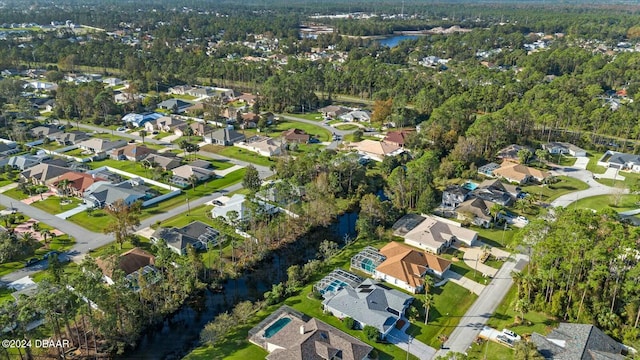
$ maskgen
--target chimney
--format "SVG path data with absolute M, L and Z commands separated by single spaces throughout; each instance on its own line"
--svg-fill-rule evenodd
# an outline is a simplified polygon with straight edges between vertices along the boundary
M 305 329 L 304 325 L 301 325 L 300 328 L 300 333 L 301 335 L 305 334 Z

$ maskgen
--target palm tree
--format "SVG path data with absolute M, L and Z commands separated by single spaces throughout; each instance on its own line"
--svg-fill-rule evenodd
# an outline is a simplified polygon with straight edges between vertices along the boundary
M 190 142 L 191 140 L 191 136 L 195 135 L 194 134 L 194 131 L 192 127 L 189 125 L 184 129 L 183 134 L 184 135 L 188 137 L 188 141 Z
M 425 325 L 429 324 L 428 323 L 429 314 L 430 310 L 430 307 L 433 306 L 434 300 L 434 296 L 431 294 L 424 294 L 422 298 L 423 305 L 425 310 Z
M 45 228 L 40 231 L 40 233 L 47 248 L 49 247 L 50 239 L 51 236 L 53 235 L 50 230 Z
M 184 156 L 186 159 L 187 149 L 189 148 L 190 144 L 187 140 L 182 140 L 179 142 L 179 146 L 184 152 Z
M 196 190 L 195 189 L 195 187 L 199 181 L 199 178 L 194 174 L 192 174 L 188 179 L 189 183 L 192 185 L 192 189 Z
M 143 145 L 144 144 L 144 140 L 147 135 L 148 135 L 147 131 L 143 129 L 139 131 L 139 136 L 141 137 L 142 141 Z
M 497 219 L 500 214 L 504 214 L 505 213 L 504 206 L 496 203 L 495 204 L 491 206 L 490 211 L 493 217 L 493 219 L 494 225 L 497 221 Z
M 71 182 L 69 179 L 63 179 L 59 181 L 56 187 L 57 187 L 57 189 L 61 191 L 63 198 L 66 198 L 69 186 L 70 186 Z

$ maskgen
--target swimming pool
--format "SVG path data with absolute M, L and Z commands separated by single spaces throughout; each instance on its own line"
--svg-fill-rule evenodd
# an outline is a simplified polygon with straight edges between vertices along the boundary
M 288 317 L 284 317 L 279 319 L 266 329 L 264 333 L 264 337 L 266 338 L 270 338 L 278 332 L 285 326 L 290 322 L 292 321 L 292 319 Z
M 464 188 L 472 191 L 475 190 L 478 186 L 479 185 L 472 182 L 467 182 L 461 186 Z

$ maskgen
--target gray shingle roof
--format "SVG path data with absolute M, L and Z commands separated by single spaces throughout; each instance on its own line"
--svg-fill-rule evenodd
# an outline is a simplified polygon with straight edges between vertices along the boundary
M 408 305 L 414 298 L 397 290 L 391 289 L 386 289 L 371 279 L 367 279 L 356 288 L 352 289 L 347 286 L 337 293 L 334 297 L 324 300 L 323 303 L 330 311 L 336 311 L 346 315 L 363 324 L 370 325 L 376 327 L 381 333 L 385 334 L 395 323 L 401 316 Z
M 560 323 L 558 327 L 545 337 L 537 333 L 533 333 L 531 338 L 541 355 L 547 359 L 570 360 L 621 360 L 625 358 L 622 354 L 623 346 L 596 327 L 590 324 L 582 324 Z

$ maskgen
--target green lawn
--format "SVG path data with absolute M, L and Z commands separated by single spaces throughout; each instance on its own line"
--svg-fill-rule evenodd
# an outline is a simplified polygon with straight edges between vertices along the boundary
M 173 94 L 172 97 L 178 99 L 186 100 L 188 101 L 197 99 L 197 97 L 190 95 L 186 94 L 182 95 L 177 94 Z
M 154 136 L 153 138 L 157 140 L 159 140 L 166 137 L 174 135 L 174 133 L 172 132 L 160 132 L 160 133 Z
M 259 155 L 256 153 L 247 150 L 232 146 L 227 147 L 215 145 L 208 144 L 203 147 L 202 150 L 208 152 L 216 153 L 220 155 L 252 163 L 258 165 L 270 167 L 270 166 L 275 164 L 275 162 L 269 158 Z
M 91 215 L 84 211 L 67 218 L 67 220 L 83 227 L 88 230 L 98 233 L 102 233 L 104 228 L 111 219 L 105 211 L 100 209 L 95 209 Z
M 0 177 L 0 187 L 2 187 L 10 184 L 15 182 L 16 181 L 8 179 L 5 177 Z
M 606 208 L 610 208 L 618 212 L 636 209 L 640 208 L 640 205 L 636 205 L 639 199 L 638 195 L 621 195 L 618 206 L 614 206 L 614 195 L 599 195 L 578 200 L 577 202 L 570 204 L 570 207 L 592 209 L 598 211 Z
M 25 199 L 29 197 L 29 195 L 24 193 L 20 190 L 18 188 L 14 188 L 6 191 L 3 194 L 10 197 L 14 199 L 21 200 Z
M 141 177 L 150 178 L 152 170 L 148 169 L 140 162 L 135 162 L 124 160 L 104 159 L 104 160 L 92 162 L 88 162 L 87 165 L 94 169 L 102 167 L 107 166 L 127 172 Z
M 52 250 L 65 251 L 69 250 L 75 242 L 66 234 L 61 236 L 53 238 L 47 248 L 43 242 L 41 247 L 35 251 L 35 254 L 24 257 L 11 262 L 0 264 L 0 276 L 6 275 L 12 272 L 23 268 L 24 266 L 25 260 L 35 257 L 41 257 L 46 253 Z M 41 228 L 52 228 L 41 223 L 41 224 Z
M 508 227 L 505 231 L 503 227 L 499 227 L 491 228 L 487 229 L 483 227 L 476 227 L 474 226 L 470 228 L 478 233 L 480 240 L 485 243 L 489 245 L 494 247 L 505 248 L 509 248 L 513 245 L 513 241 L 514 235 L 519 229 Z
M 493 341 L 484 341 L 482 344 L 478 344 L 474 342 L 467 352 L 469 359 L 501 360 L 506 359 L 513 359 L 514 354 L 512 349 L 504 345 L 502 345 Z
M 555 184 L 543 185 L 531 185 L 522 187 L 522 191 L 526 192 L 535 197 L 536 200 L 540 200 L 546 202 L 550 202 L 563 195 L 571 192 L 588 189 L 589 186 L 585 183 L 579 180 L 565 176 L 557 176 L 561 180 Z
M 562 155 L 562 156 L 559 157 L 559 161 L 558 165 L 565 166 L 574 166 L 577 159 L 574 157 Z M 554 161 L 558 158 L 555 156 L 553 156 Z
M 589 159 L 589 162 L 587 166 L 587 170 L 588 170 L 595 174 L 601 174 L 605 172 L 606 168 L 602 166 L 597 165 L 598 160 L 605 154 L 603 153 L 596 153 L 589 152 L 587 155 Z
M 117 135 L 105 132 L 101 132 L 103 133 L 98 133 L 93 135 L 93 137 L 110 140 L 111 141 L 124 140 L 128 142 L 130 140 L 127 138 L 125 138 L 118 136 Z
M 65 200 L 70 201 L 70 203 L 65 205 L 61 205 L 61 198 L 57 196 L 52 196 L 47 199 L 35 202 L 30 205 L 45 211 L 51 214 L 58 214 L 74 208 L 81 204 L 81 201 L 75 198 L 70 197 Z
M 615 187 L 624 187 L 629 188 L 631 187 L 640 181 L 640 174 L 631 172 L 624 171 L 620 171 L 618 174 L 626 179 L 622 181 L 610 179 L 595 179 L 600 183 L 608 186 Z
M 536 332 L 542 334 L 546 334 L 550 331 L 552 326 L 556 325 L 557 321 L 543 313 L 535 311 L 531 311 L 525 314 L 525 319 L 531 324 L 515 324 L 515 316 L 518 315 L 514 310 L 514 305 L 517 295 L 517 287 L 513 285 L 499 306 L 489 320 L 487 325 L 496 329 L 501 330 L 507 328 L 522 336 Z
M 64 155 L 78 157 L 87 157 L 91 155 L 91 153 L 79 148 L 77 148 L 63 153 Z
M 2 287 L 0 287 L 0 305 L 5 303 L 7 301 L 13 301 L 14 299 L 12 295 L 11 294 L 15 291 L 13 290 L 8 288 Z
M 316 121 L 320 122 L 324 120 L 322 113 L 316 112 L 311 112 L 313 113 L 295 114 L 288 113 L 284 115 L 301 118 L 308 120 Z
M 346 131 L 351 130 L 355 130 L 360 129 L 360 127 L 356 125 L 347 123 L 347 124 L 336 125 L 335 127 L 338 129 Z
M 276 133 L 276 135 L 286 130 L 291 129 L 299 129 L 305 131 L 307 134 L 315 136 L 318 139 L 323 142 L 330 141 L 332 136 L 331 132 L 326 129 L 322 127 L 311 124 L 289 120 L 291 121 L 286 121 L 280 122 L 275 126 L 270 128 L 268 133 Z

